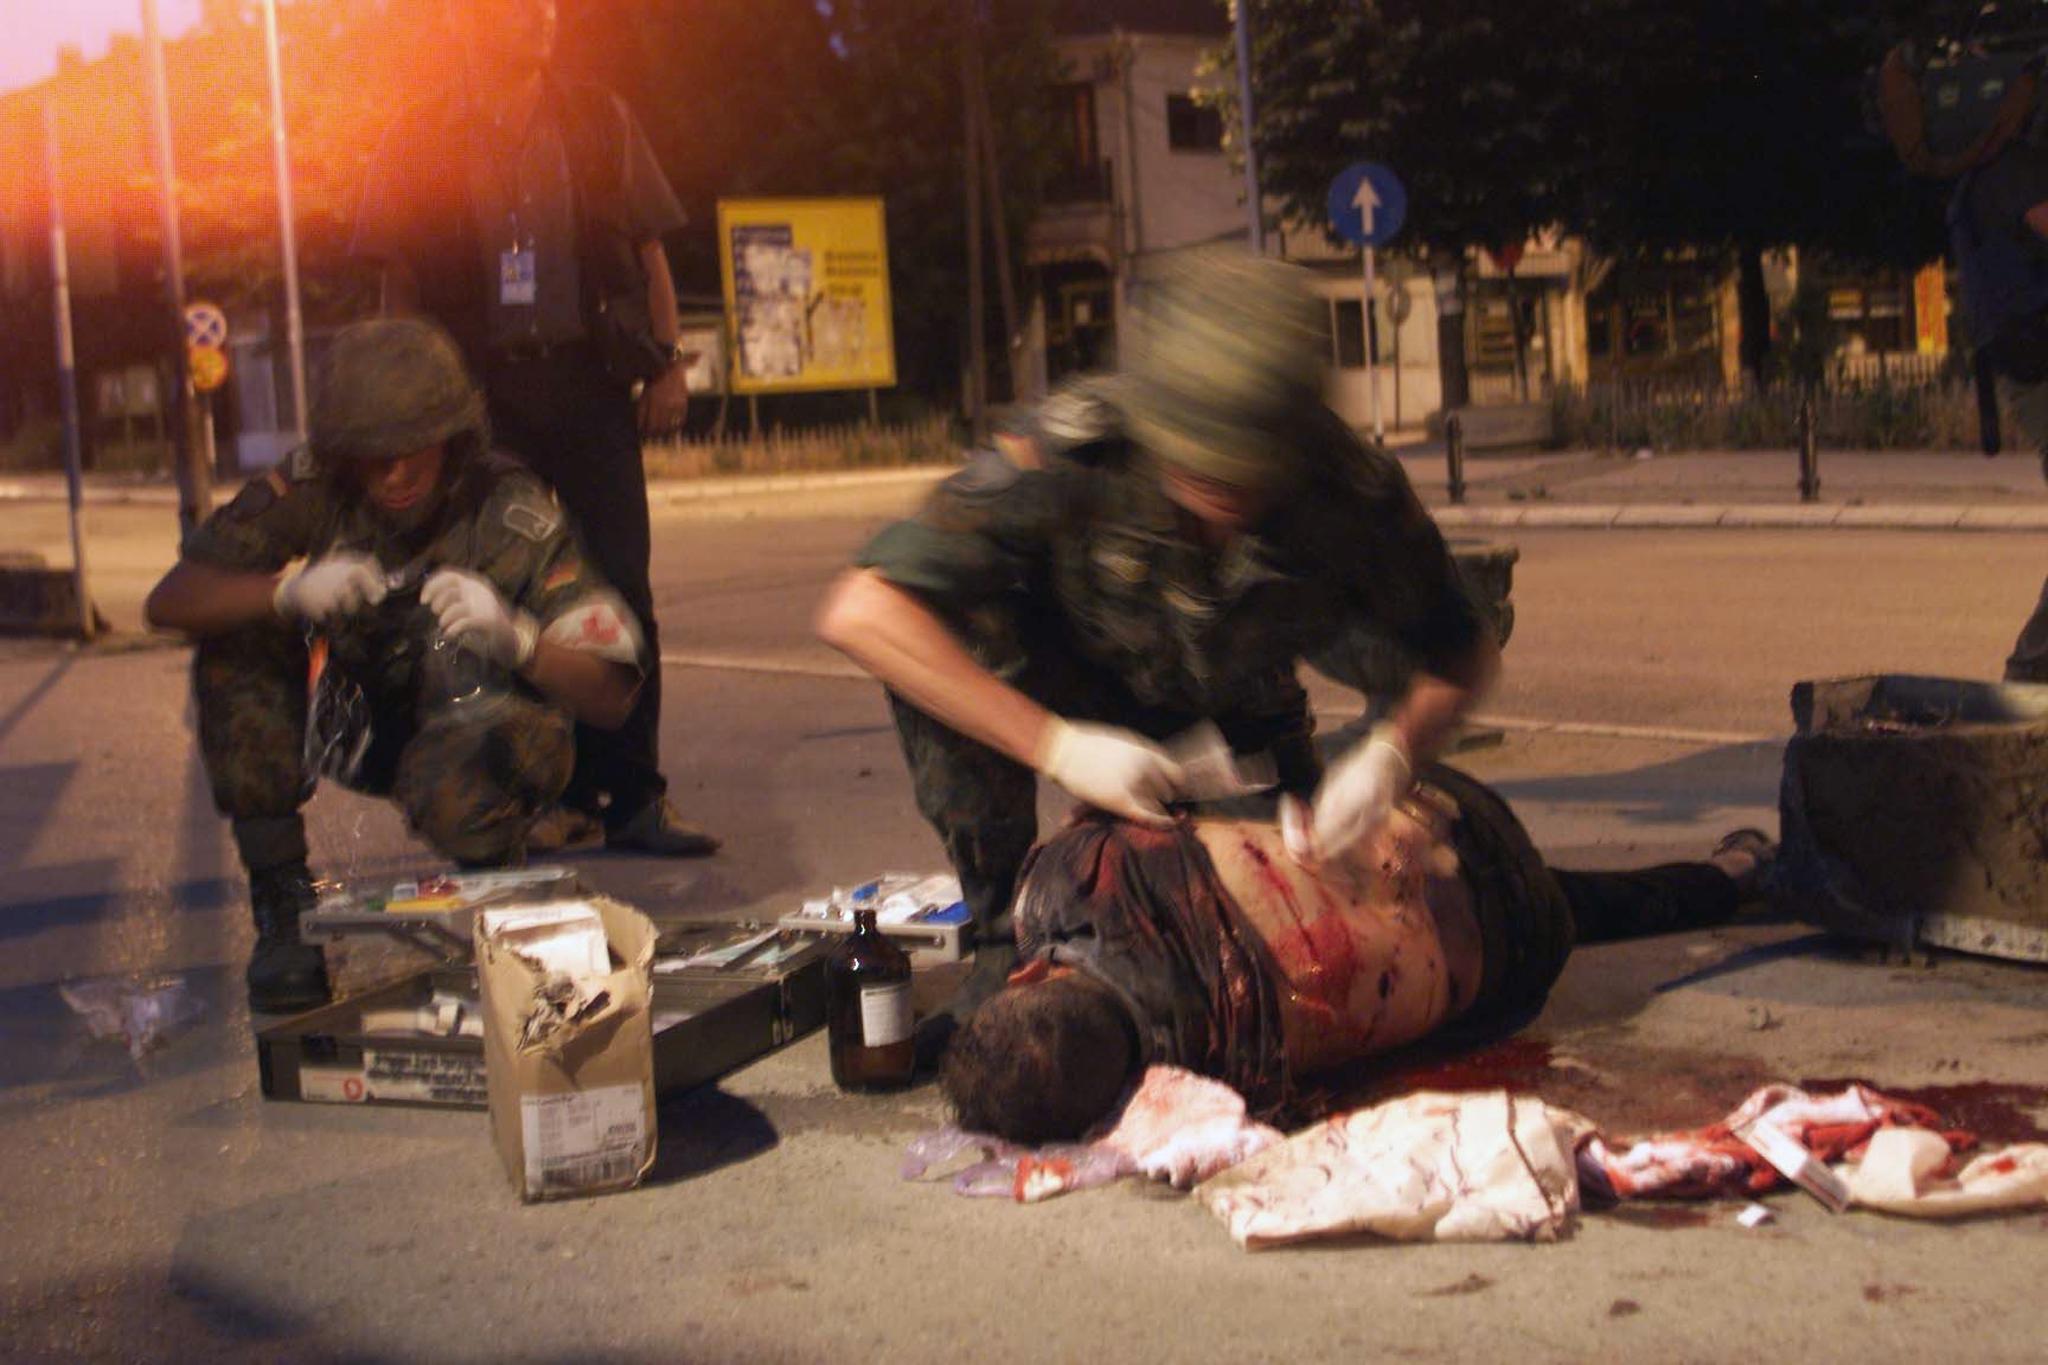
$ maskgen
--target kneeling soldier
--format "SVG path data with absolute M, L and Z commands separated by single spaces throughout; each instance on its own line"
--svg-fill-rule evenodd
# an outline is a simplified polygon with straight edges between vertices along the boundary
M 229 818 L 250 883 L 257 941 L 246 975 L 252 1010 L 292 1011 L 323 1003 L 330 993 L 320 949 L 300 941 L 299 917 L 315 901 L 301 808 L 322 771 L 355 789 L 393 799 L 412 829 L 443 855 L 472 868 L 520 863 L 529 825 L 556 802 L 572 771 L 574 721 L 616 727 L 629 712 L 645 668 L 638 623 L 587 561 L 550 491 L 518 462 L 490 451 L 482 401 L 450 340 L 430 323 L 395 318 L 354 325 L 335 339 L 313 410 L 310 446 L 254 480 L 185 540 L 180 561 L 154 589 L 144 609 L 151 625 L 196 636 L 194 675 L 200 746 L 217 807 Z

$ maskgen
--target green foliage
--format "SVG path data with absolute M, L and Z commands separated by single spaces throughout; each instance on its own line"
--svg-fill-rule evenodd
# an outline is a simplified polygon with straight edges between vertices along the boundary
M 949 392 L 958 384 L 965 283 L 960 46 L 966 4 L 953 0 L 624 0 L 586 10 L 573 29 L 565 12 L 564 59 L 622 90 L 637 110 L 694 226 L 670 247 L 682 290 L 711 295 L 719 286 L 713 226 L 716 199 L 749 195 L 878 194 L 885 197 L 900 373 L 905 385 L 931 395 Z M 991 7 L 983 37 L 988 98 L 1000 156 L 1013 266 L 1022 265 L 1024 230 L 1035 215 L 1056 143 L 1050 97 L 1059 73 L 1041 0 L 1014 0 Z
M 1478 0 L 1263 0 L 1253 6 L 1256 137 L 1263 184 L 1285 199 L 1290 212 L 1310 222 L 1324 222 L 1327 185 L 1335 172 L 1353 159 L 1368 158 L 1394 166 L 1410 189 L 1409 239 L 1450 249 L 1520 242 L 1534 231 L 1572 217 L 1576 170 L 1590 157 L 1599 84 L 1584 35 L 1616 0 L 1557 0 L 1541 5 Z
M 1671 451 L 1702 450 L 1796 450 L 1800 390 L 1791 384 L 1729 393 L 1714 389 L 1634 389 L 1605 386 L 1561 394 L 1553 400 L 1555 430 L 1565 447 Z M 1970 386 L 1945 379 L 1925 384 L 1878 381 L 1819 391 L 1814 402 L 1822 450 L 1958 450 L 1974 448 L 1977 436 L 1975 395 Z
M 1257 141 L 1263 180 L 1303 220 L 1322 223 L 1328 180 L 1347 162 L 1365 156 L 1394 166 L 1410 186 L 1410 243 L 1452 250 L 1514 242 L 1549 226 L 1580 234 L 1611 255 L 1657 254 L 1680 248 L 1729 252 L 1789 244 L 1821 247 L 1850 258 L 1915 264 L 1940 252 L 1940 188 L 1908 181 L 1885 146 L 1862 128 L 1862 74 L 1929 9 L 1912 0 L 1394 0 L 1249 0 L 1256 37 Z
M 961 458 L 962 442 L 949 417 L 943 414 L 931 414 L 901 425 L 846 424 L 841 426 L 812 428 L 797 432 L 772 431 L 757 436 L 737 435 L 727 438 L 649 443 L 643 454 L 651 478 L 689 478 L 802 471 L 839 471 L 953 463 Z

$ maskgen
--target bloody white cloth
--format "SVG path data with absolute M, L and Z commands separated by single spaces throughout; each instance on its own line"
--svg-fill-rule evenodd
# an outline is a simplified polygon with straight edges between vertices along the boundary
M 1593 1126 L 1575 1113 L 1503 1091 L 1462 1093 L 1422 1092 L 1325 1120 L 1201 1185 L 1197 1196 L 1222 1219 L 1236 1243 L 1248 1249 L 1363 1232 L 1403 1241 L 1555 1240 L 1580 1205 L 1574 1151 Z
M 1580 1150 L 1579 1170 L 1588 1187 L 1619 1197 L 1702 1197 L 1764 1193 L 1784 1183 L 1780 1173 L 1740 1135 L 1754 1125 L 1767 1124 L 1796 1141 L 1821 1162 L 1833 1162 L 1857 1152 L 1881 1129 L 1894 1127 L 1941 1128 L 1939 1116 L 1924 1107 L 1891 1098 L 1857 1084 L 1833 1096 L 1814 1096 L 1787 1084 L 1761 1087 L 1718 1123 L 1703 1128 L 1648 1138 L 1617 1151 L 1596 1134 Z M 1953 1150 L 1975 1144 L 1971 1135 L 1956 1132 L 1948 1144 Z

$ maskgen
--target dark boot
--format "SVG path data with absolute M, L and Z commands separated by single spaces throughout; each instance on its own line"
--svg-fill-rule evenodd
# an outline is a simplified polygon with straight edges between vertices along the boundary
M 321 948 L 300 941 L 300 916 L 317 902 L 307 865 L 302 861 L 265 868 L 250 874 L 252 912 L 258 936 L 246 973 L 249 1009 L 262 1013 L 297 1013 L 326 1003 L 332 998 Z
M 665 798 L 655 798 L 630 817 L 606 832 L 606 848 L 681 858 L 708 856 L 718 851 L 722 842 L 716 837 L 685 822 Z

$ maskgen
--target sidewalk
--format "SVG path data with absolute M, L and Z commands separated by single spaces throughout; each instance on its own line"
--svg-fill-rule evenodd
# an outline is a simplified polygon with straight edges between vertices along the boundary
M 1463 503 L 1452 505 L 1441 443 L 1396 444 L 1395 454 L 1424 499 L 1447 528 L 1642 528 L 2048 530 L 2048 487 L 2034 455 L 2012 452 L 1990 460 L 1971 452 L 1823 451 L 1819 458 L 1820 498 L 1811 504 L 1799 501 L 1797 459 L 1792 452 L 1686 452 L 1645 458 L 1588 451 L 1487 452 L 1466 457 Z M 841 490 L 880 493 L 919 486 L 944 474 L 943 467 L 653 480 L 649 500 L 656 510 L 765 497 L 786 513 L 792 496 Z M 175 507 L 177 492 L 168 480 L 87 477 L 88 504 Z M 66 488 L 61 474 L 0 476 L 0 502 L 63 502 Z M 228 479 L 215 492 L 223 502 L 240 484 Z

